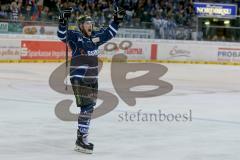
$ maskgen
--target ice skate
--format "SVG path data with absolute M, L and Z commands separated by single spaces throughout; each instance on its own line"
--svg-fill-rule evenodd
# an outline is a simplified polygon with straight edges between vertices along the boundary
M 93 152 L 94 145 L 93 144 L 88 142 L 87 137 L 89 135 L 85 134 L 81 134 L 78 130 L 78 134 L 77 139 L 75 145 L 76 145 L 75 150 L 75 151 L 84 153 L 88 154 L 92 154 Z

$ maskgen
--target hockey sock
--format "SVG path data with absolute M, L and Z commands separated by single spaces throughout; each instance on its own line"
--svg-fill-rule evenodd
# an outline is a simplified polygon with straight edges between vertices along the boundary
M 89 128 L 90 124 L 91 117 L 93 110 L 93 105 L 89 105 L 85 106 L 82 106 L 81 109 L 78 119 L 78 127 L 80 134 L 85 135 L 89 134 L 88 133 Z

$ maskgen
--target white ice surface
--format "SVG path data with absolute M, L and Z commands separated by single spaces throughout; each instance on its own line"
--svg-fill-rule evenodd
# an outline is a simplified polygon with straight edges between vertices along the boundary
M 86 160 L 90 159 L 103 160 L 118 160 L 122 159 L 127 160 L 236 160 L 240 159 L 240 73 L 240 67 L 234 66 L 208 65 L 168 64 L 164 64 L 169 70 L 163 79 L 173 84 L 174 90 L 168 94 L 163 96 L 144 99 L 138 99 L 136 107 L 130 107 L 121 100 L 118 106 L 115 110 L 104 116 L 92 121 L 89 138 L 95 145 L 94 155 L 86 155 L 73 151 L 76 135 L 76 130 L 77 126 L 76 122 L 65 122 L 60 120 L 55 116 L 54 109 L 56 104 L 63 99 L 73 99 L 72 95 L 63 95 L 54 91 L 49 87 L 48 82 L 49 75 L 59 64 L 45 64 L 0 64 L 0 160 Z M 118 116 L 125 111 L 130 112 L 136 112 L 141 109 L 145 113 L 157 113 L 159 109 L 167 113 L 183 113 L 191 109 L 193 114 L 193 122 L 120 122 Z M 100 76 L 100 90 L 108 91 L 116 95 L 111 83 L 110 72 L 110 63 L 105 64 Z M 72 106 L 73 111 L 77 111 L 76 107 Z

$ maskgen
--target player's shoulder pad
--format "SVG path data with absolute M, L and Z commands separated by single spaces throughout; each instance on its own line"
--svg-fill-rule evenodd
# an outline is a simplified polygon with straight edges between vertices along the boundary
M 79 31 L 77 30 L 68 30 L 72 33 L 75 34 L 83 34 Z
M 83 36 L 82 32 L 81 32 L 77 30 L 69 30 L 69 36 L 72 38 L 69 38 L 73 40 L 73 41 L 78 39 L 79 38 L 83 37 Z

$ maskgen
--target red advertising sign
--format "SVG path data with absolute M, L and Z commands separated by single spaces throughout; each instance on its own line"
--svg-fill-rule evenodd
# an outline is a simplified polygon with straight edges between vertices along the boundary
M 57 41 L 42 41 L 26 40 L 22 40 L 21 45 L 22 49 L 24 52 L 24 54 L 22 54 L 21 59 L 25 59 L 44 60 L 53 60 L 64 59 L 66 54 L 65 45 L 63 42 Z M 69 51 L 69 55 L 71 53 L 70 49 Z

